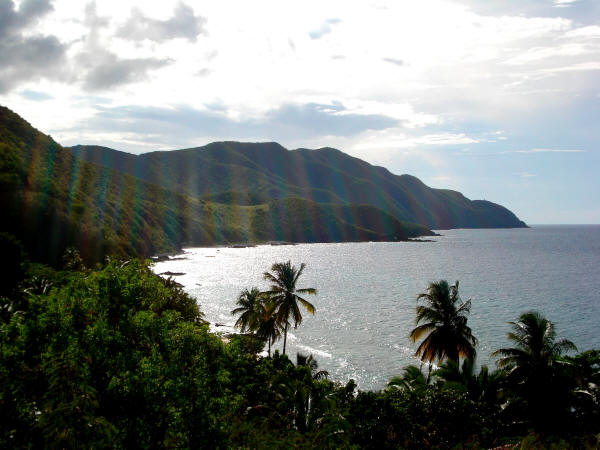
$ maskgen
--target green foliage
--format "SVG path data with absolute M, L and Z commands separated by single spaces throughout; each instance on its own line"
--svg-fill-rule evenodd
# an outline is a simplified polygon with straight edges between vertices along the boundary
M 269 290 L 264 293 L 269 302 L 273 306 L 267 308 L 275 319 L 280 328 L 284 328 L 284 337 L 283 354 L 285 355 L 288 326 L 290 325 L 290 318 L 293 323 L 294 329 L 301 323 L 303 318 L 300 309 L 300 305 L 311 314 L 315 314 L 315 307 L 309 302 L 298 294 L 305 294 L 316 295 L 318 291 L 314 288 L 298 288 L 296 285 L 306 265 L 303 262 L 298 269 L 291 264 L 291 260 L 284 263 L 274 263 L 271 268 L 271 272 L 264 272 L 263 277 L 271 283 Z
M 508 406 L 504 412 L 524 417 L 539 430 L 554 430 L 568 425 L 571 406 L 570 394 L 574 388 L 573 379 L 569 377 L 566 362 L 560 357 L 564 352 L 577 349 L 573 343 L 565 339 L 557 340 L 553 323 L 537 312 L 523 313 L 516 322 L 510 322 L 512 331 L 507 334 L 508 338 L 516 347 L 502 348 L 492 353 L 492 356 L 500 356 L 498 366 L 506 370 L 506 380 L 510 393 Z
M 145 263 L 135 260 L 126 263 L 112 262 L 98 272 L 71 272 L 64 283 L 41 295 L 29 294 L 27 309 L 1 326 L 0 372 L 2 429 L 0 440 L 2 447 L 38 445 L 45 441 L 59 447 L 77 447 L 83 443 L 91 447 L 109 446 L 113 447 L 194 446 L 206 439 L 226 442 L 227 436 L 219 422 L 227 403 L 223 399 L 229 375 L 224 362 L 225 354 L 221 342 L 199 324 L 201 315 L 193 300 L 180 289 L 166 286 L 165 281 L 154 275 Z
M 430 386 L 427 379 L 418 366 L 410 365 L 404 369 L 404 372 L 402 376 L 396 376 L 391 378 L 387 385 L 388 389 L 397 389 L 409 392 L 419 393 L 424 391 Z
M 473 360 L 465 359 L 461 366 L 449 359 L 434 372 L 431 383 L 416 365 L 407 367 L 402 376 L 391 379 L 387 389 L 379 392 L 359 391 L 352 379 L 345 385 L 330 381 L 312 356 L 297 354 L 296 365 L 277 351 L 272 358 L 256 358 L 256 352 L 265 342 L 248 335 L 232 336 L 229 345 L 210 333 L 195 302 L 176 281 L 155 276 L 146 261 L 109 259 L 103 267 L 87 269 L 75 249 L 66 254 L 64 271 L 29 263 L 20 250 L 12 254 L 20 263 L 21 279 L 7 290 L 6 304 L 17 305 L 0 320 L 0 448 L 99 448 L 199 448 L 489 448 L 511 443 L 521 448 L 594 448 L 598 446 L 600 407 L 600 351 L 592 350 L 573 356 L 561 355 L 573 344 L 556 338 L 551 323 L 539 314 L 525 313 L 514 324 L 510 338 L 516 347 L 497 351 L 503 358 L 500 369 L 490 373 L 484 366 L 477 373 Z M 296 269 L 289 262 L 275 265 L 270 276 L 272 298 L 315 290 L 295 288 L 303 267 Z M 258 304 L 269 312 L 268 297 L 250 289 L 239 296 L 244 310 L 252 312 Z M 6 237 L 7 247 L 20 248 L 13 237 Z M 293 312 L 286 323 L 299 319 Z M 543 404 L 539 403 L 541 393 L 548 397 Z M 276 317 L 276 301 L 270 317 Z M 258 328 L 249 317 L 248 326 Z
M 571 404 L 575 416 L 574 421 L 581 430 L 588 432 L 592 432 L 597 431 L 597 424 L 600 423 L 600 350 L 590 350 L 571 357 L 565 357 L 565 367 L 568 378 L 575 381 L 575 389 L 571 397 Z
M 0 253 L 6 262 L 2 270 L 2 278 L 0 284 L 0 297 L 7 297 L 12 295 L 20 282 L 23 280 L 27 264 L 27 257 L 20 242 L 12 234 L 0 232 Z
M 475 359 L 477 340 L 472 334 L 471 329 L 467 325 L 467 316 L 470 312 L 471 300 L 461 303 L 458 291 L 459 284 L 457 280 L 451 287 L 445 279 L 429 284 L 426 292 L 418 295 L 417 301 L 423 300 L 425 304 L 416 307 L 416 327 L 410 332 L 410 338 L 415 342 L 424 337 L 416 351 L 415 356 L 420 356 L 422 361 L 431 363 L 436 360 L 441 361 L 445 359 L 458 363 L 460 356 L 470 359 Z

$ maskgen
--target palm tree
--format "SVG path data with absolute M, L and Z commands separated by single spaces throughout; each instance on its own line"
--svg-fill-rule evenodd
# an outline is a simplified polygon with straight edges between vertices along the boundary
M 297 294 L 310 294 L 314 295 L 318 292 L 313 288 L 308 288 L 296 289 L 297 282 L 305 267 L 304 263 L 301 264 L 299 269 L 292 265 L 290 260 L 284 263 L 274 263 L 271 268 L 272 273 L 268 272 L 264 272 L 264 278 L 272 283 L 269 290 L 263 293 L 268 295 L 273 305 L 273 313 L 278 323 L 284 327 L 284 336 L 283 355 L 286 351 L 287 333 L 290 322 L 290 316 L 293 321 L 294 328 L 302 322 L 302 315 L 299 307 L 299 303 L 312 315 L 315 311 L 315 306 Z
M 263 301 L 263 295 L 258 288 L 254 287 L 251 290 L 245 289 L 239 294 L 236 304 L 239 306 L 230 312 L 233 315 L 240 315 L 233 327 L 239 328 L 243 332 L 253 332 L 257 330 L 262 320 L 265 316 L 265 309 Z
M 502 371 L 495 371 L 490 373 L 488 367 L 484 365 L 480 367 L 479 375 L 475 373 L 475 362 L 469 359 L 465 359 L 461 366 L 452 361 L 447 361 L 440 366 L 433 374 L 433 375 L 444 388 L 451 389 L 466 393 L 472 400 L 481 401 L 492 404 L 497 402 L 501 392 L 500 386 L 502 382 Z
M 501 356 L 496 365 L 507 371 L 507 379 L 517 397 L 513 403 L 527 411 L 533 420 L 546 425 L 556 421 L 567 408 L 568 389 L 566 385 L 568 381 L 563 369 L 567 363 L 559 357 L 564 353 L 571 350 L 575 351 L 576 347 L 571 341 L 564 339 L 557 341 L 553 323 L 538 312 L 531 311 L 521 315 L 517 322 L 509 322 L 513 331 L 507 334 L 508 339 L 514 343 L 516 347 L 508 348 L 502 348 L 492 353 L 492 357 Z
M 428 361 L 430 368 L 434 360 L 440 361 L 447 359 L 458 364 L 460 358 L 475 359 L 477 340 L 472 334 L 471 329 L 467 325 L 467 317 L 471 307 L 471 300 L 461 303 L 458 291 L 459 281 L 450 287 L 445 279 L 429 284 L 426 292 L 418 295 L 417 302 L 422 299 L 426 304 L 417 306 L 416 311 L 416 327 L 410 332 L 410 337 L 414 343 L 426 335 L 415 352 L 415 356 L 420 356 L 423 362 Z
M 280 417 L 284 420 L 292 420 L 291 425 L 303 434 L 310 430 L 328 431 L 334 434 L 340 434 L 347 425 L 346 419 L 340 414 L 336 402 L 336 397 L 329 386 L 318 382 L 328 376 L 327 371 L 319 371 L 317 362 L 313 359 L 312 355 L 308 356 L 298 353 L 296 367 L 288 363 L 287 370 L 281 371 L 274 377 L 270 387 L 277 400 L 276 410 L 280 411 Z
M 329 372 L 325 370 L 318 370 L 318 363 L 311 353 L 310 357 L 299 352 L 297 352 L 296 362 L 296 366 L 305 366 L 310 369 L 313 380 L 317 381 L 325 379 L 329 376 Z
M 429 386 L 427 378 L 425 377 L 420 368 L 414 365 L 409 365 L 404 369 L 404 373 L 400 376 L 393 376 L 387 384 L 387 388 L 398 389 L 407 392 L 411 392 L 419 393 L 424 391 Z
M 262 338 L 267 340 L 268 344 L 268 356 L 271 357 L 271 345 L 280 338 L 282 329 L 272 311 L 269 310 L 273 307 L 267 304 L 264 306 L 265 310 L 265 314 L 260 322 L 256 332 L 258 336 Z M 263 301 L 267 300 L 267 296 L 263 296 Z
M 552 366 L 564 352 L 571 350 L 577 350 L 575 345 L 570 341 L 565 339 L 555 342 L 556 336 L 553 323 L 537 312 L 531 311 L 520 315 L 518 322 L 509 322 L 514 331 L 507 334 L 508 339 L 517 345 L 513 348 L 502 348 L 492 353 L 493 357 L 502 356 L 497 363 L 499 367 L 508 369 L 512 372 L 516 371 L 521 372 L 537 368 L 546 368 Z

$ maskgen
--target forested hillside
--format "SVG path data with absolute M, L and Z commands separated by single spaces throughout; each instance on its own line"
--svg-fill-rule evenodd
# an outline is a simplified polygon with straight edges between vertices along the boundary
M 148 256 L 157 253 L 179 250 L 183 245 L 217 245 L 274 241 L 320 242 L 379 240 L 405 240 L 412 237 L 432 234 L 426 227 L 402 222 L 378 208 L 344 203 L 333 204 L 317 203 L 305 198 L 286 196 L 282 198 L 265 196 L 259 200 L 254 199 L 251 188 L 242 192 L 249 200 L 239 203 L 222 192 L 214 198 L 207 192 L 194 193 L 180 187 L 184 177 L 177 175 L 176 167 L 155 180 L 127 163 L 135 156 L 109 151 L 117 157 L 110 161 L 88 162 L 35 129 L 23 119 L 6 108 L 0 108 L 0 205 L 6 213 L 0 230 L 11 233 L 21 240 L 34 260 L 56 263 L 69 245 L 78 248 L 86 262 L 98 262 L 107 254 Z M 226 176 L 216 168 L 206 173 L 215 184 Z M 249 176 L 241 179 L 260 183 L 261 179 Z M 162 180 L 169 174 L 171 182 Z
M 429 188 L 417 178 L 409 175 L 396 176 L 383 167 L 377 167 L 332 148 L 313 150 L 302 149 L 289 151 L 277 143 L 216 142 L 203 147 L 175 151 L 146 153 L 138 156 L 96 146 L 76 146 L 71 149 L 81 158 L 127 173 L 170 189 L 222 203 L 257 204 L 280 198 L 299 197 L 316 202 L 344 204 L 365 204 L 374 206 L 402 221 L 415 222 L 432 229 L 465 228 L 487 228 L 522 227 L 527 226 L 507 209 L 491 202 L 481 200 L 471 201 L 457 191 Z

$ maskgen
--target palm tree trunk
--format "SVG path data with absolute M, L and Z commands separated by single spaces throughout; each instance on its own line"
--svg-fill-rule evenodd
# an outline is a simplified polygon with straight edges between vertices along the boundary
M 268 356 L 270 359 L 271 355 L 271 338 L 269 335 L 268 342 Z
M 284 340 L 283 351 L 283 355 L 287 354 L 286 353 L 286 348 L 287 334 L 288 324 L 287 321 L 285 326 L 284 333 Z

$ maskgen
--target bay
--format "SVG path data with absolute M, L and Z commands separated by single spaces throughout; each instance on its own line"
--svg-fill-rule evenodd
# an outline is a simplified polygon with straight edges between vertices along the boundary
M 431 242 L 375 242 L 273 246 L 267 245 L 245 248 L 188 248 L 180 259 L 155 263 L 155 273 L 172 272 L 186 274 L 174 277 L 197 300 L 215 332 L 231 332 L 235 318 L 230 315 L 240 290 L 254 286 L 267 289 L 261 274 L 275 262 L 291 261 L 297 266 L 304 262 L 307 266 L 299 282 L 299 287 L 316 287 L 319 295 L 309 297 L 317 310 L 314 316 L 306 313 L 300 326 L 288 334 L 288 353 L 294 361 L 296 352 L 315 355 L 320 367 L 329 371 L 332 379 L 344 382 L 353 377 L 361 389 L 382 389 L 392 376 L 400 374 L 407 365 L 420 363 L 413 355 L 417 346 L 407 338 L 414 325 L 416 297 L 430 282 L 446 278 L 450 283 L 459 280 L 462 300 L 473 299 L 469 324 L 478 340 L 478 363 L 494 366 L 491 351 L 507 345 L 508 321 L 514 320 L 525 311 L 538 310 L 555 323 L 558 335 L 573 340 L 580 351 L 600 347 L 600 225 L 561 226 L 541 225 L 526 229 L 474 229 L 445 230 Z

